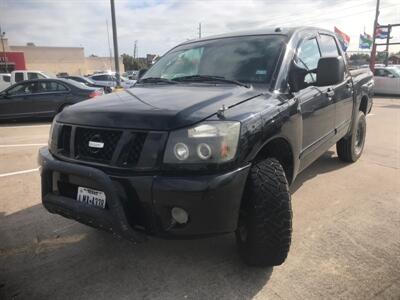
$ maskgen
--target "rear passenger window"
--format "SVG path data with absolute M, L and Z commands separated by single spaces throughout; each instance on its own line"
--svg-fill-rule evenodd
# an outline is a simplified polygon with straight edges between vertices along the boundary
M 28 72 L 28 80 L 34 79 L 38 79 L 39 77 L 37 73 L 34 73 Z
M 41 87 L 40 88 L 41 92 L 54 92 L 63 91 L 67 91 L 67 88 L 63 85 L 53 81 L 46 81 L 40 83 Z
M 320 37 L 320 44 L 321 48 L 322 56 L 327 57 L 332 56 L 336 57 L 340 55 L 336 42 L 333 36 L 327 35 L 325 34 L 321 34 Z

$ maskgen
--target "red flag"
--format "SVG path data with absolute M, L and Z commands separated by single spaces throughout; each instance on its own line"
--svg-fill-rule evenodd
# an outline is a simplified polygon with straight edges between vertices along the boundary
M 334 28 L 334 32 L 335 32 L 341 44 L 343 50 L 346 51 L 347 47 L 348 48 L 350 40 L 350 36 L 349 36 L 340 30 L 335 26 Z

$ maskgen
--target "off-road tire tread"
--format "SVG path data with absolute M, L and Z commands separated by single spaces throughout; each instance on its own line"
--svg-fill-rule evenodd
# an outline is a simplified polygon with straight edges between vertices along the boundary
M 255 266 L 274 266 L 282 264 L 285 260 L 288 254 L 291 242 L 292 226 L 292 219 L 291 198 L 288 183 L 283 168 L 277 159 L 273 158 L 268 158 L 254 164 L 250 170 L 244 193 L 242 209 L 246 214 L 246 225 L 248 238 L 245 242 L 241 241 L 237 232 L 237 238 L 240 255 L 247 264 Z
M 360 118 L 365 118 L 364 112 L 360 111 L 359 112 L 356 121 L 352 129 L 351 135 L 346 137 L 344 137 L 337 142 L 336 145 L 337 154 L 340 160 L 351 163 L 357 161 L 360 156 L 361 156 L 362 152 L 362 150 L 360 154 L 361 155 L 356 156 L 353 151 L 354 143 L 353 137 L 356 133 L 358 122 L 360 122 Z M 365 134 L 364 137 L 365 139 Z

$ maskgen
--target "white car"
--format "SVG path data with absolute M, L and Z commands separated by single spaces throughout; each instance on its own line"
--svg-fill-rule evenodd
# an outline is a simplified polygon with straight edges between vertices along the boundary
M 53 76 L 47 74 L 41 71 L 23 70 L 17 70 L 11 72 L 11 84 L 14 84 L 22 81 L 35 79 L 39 79 L 52 78 Z
M 376 94 L 381 94 L 400 95 L 400 68 L 394 67 L 388 66 L 390 67 L 379 67 L 375 68 L 374 75 L 375 88 L 374 89 Z
M 4 90 L 5 89 L 11 85 L 11 75 L 7 73 L 0 73 L 0 91 Z
M 89 78 L 97 84 L 100 84 L 105 85 L 111 87 L 115 87 L 116 85 L 116 76 L 111 74 L 105 73 L 101 74 L 97 74 L 87 77 Z M 121 77 L 121 86 L 126 89 L 129 88 L 133 87 L 136 82 L 136 80 L 130 80 L 122 76 Z

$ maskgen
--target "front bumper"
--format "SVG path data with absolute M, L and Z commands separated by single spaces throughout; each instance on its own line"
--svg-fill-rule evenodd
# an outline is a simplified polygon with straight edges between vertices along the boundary
M 125 176 L 109 175 L 99 169 L 78 164 L 62 161 L 52 156 L 47 147 L 39 149 L 39 163 L 41 167 L 42 197 L 43 204 L 48 211 L 59 214 L 91 226 L 107 230 L 135 242 L 145 240 L 145 233 L 162 237 L 186 237 L 231 232 L 236 229 L 242 195 L 250 165 L 245 166 L 223 174 L 184 177 L 151 175 Z M 94 207 L 75 201 L 78 185 L 104 191 L 107 204 L 105 209 Z M 172 220 L 171 211 L 172 207 L 179 207 L 188 212 L 189 220 L 186 224 L 177 224 Z

